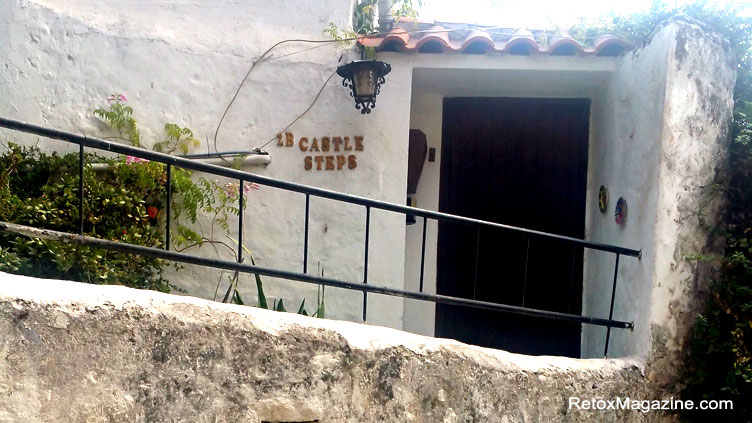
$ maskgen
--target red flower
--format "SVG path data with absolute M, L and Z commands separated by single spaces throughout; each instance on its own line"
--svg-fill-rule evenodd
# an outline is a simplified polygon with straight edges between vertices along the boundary
M 123 234 L 126 234 L 128 232 L 125 230 L 123 230 Z
M 147 206 L 147 213 L 149 218 L 153 218 L 152 219 L 157 217 L 158 211 L 157 207 L 153 206 L 149 206 L 148 208 Z

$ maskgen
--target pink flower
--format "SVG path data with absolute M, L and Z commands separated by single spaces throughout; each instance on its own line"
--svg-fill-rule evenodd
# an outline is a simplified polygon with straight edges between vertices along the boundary
M 133 156 L 128 155 L 127 157 L 126 155 L 126 164 L 129 164 L 141 162 L 149 162 L 149 160 Z
M 110 102 L 116 101 L 119 102 L 127 101 L 127 99 L 125 95 L 115 93 L 117 94 L 110 94 L 112 95 L 108 96 L 107 101 Z
M 223 185 L 224 189 L 227 196 L 231 198 L 234 198 L 237 193 L 238 189 L 236 184 L 229 182 Z
M 255 183 L 249 182 L 245 182 L 244 185 L 244 192 L 247 193 L 251 191 L 252 190 L 259 190 L 259 186 Z
M 226 193 L 228 197 L 233 198 L 237 195 L 238 191 L 238 184 L 229 182 L 223 186 Z M 253 190 L 259 190 L 259 186 L 255 183 L 245 181 L 243 187 L 244 193 L 248 193 Z

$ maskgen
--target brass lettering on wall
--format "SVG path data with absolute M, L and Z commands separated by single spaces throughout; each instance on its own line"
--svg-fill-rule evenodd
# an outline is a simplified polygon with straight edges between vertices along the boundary
M 310 154 L 311 153 L 331 153 L 360 151 L 364 151 L 364 136 L 358 136 L 351 137 L 347 136 L 342 137 L 338 136 L 324 136 L 320 138 L 314 137 L 310 139 L 307 137 L 300 137 L 296 143 L 294 134 L 290 132 L 286 132 L 277 134 L 277 145 L 280 147 L 292 147 L 297 144 L 299 150 L 309 154 L 304 156 L 303 166 L 305 170 L 310 171 L 312 170 L 323 171 L 341 170 L 346 168 L 351 170 L 357 168 L 357 156 L 353 154 Z

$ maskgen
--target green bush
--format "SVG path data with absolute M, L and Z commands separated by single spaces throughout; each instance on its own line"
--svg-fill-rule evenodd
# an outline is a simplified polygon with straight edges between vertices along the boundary
M 86 154 L 84 172 L 84 235 L 125 243 L 164 249 L 166 220 L 166 165 L 129 156 L 116 159 L 108 159 Z M 79 156 L 75 154 L 45 154 L 37 148 L 22 147 L 11 143 L 0 157 L 0 221 L 71 233 L 79 232 Z M 21 236 L 0 231 L 0 271 L 45 278 L 71 280 L 101 284 L 115 284 L 167 292 L 175 288 L 164 276 L 165 261 L 157 259 L 62 242 Z M 259 188 L 255 183 L 245 182 L 242 189 L 234 182 L 224 184 L 201 177 L 193 180 L 189 171 L 173 167 L 171 175 L 171 249 L 180 252 L 212 243 L 216 255 L 221 256 L 219 248 L 229 255 L 236 255 L 235 247 L 225 242 L 224 237 L 238 245 L 231 237 L 228 219 L 238 213 L 239 197 Z M 123 94 L 111 94 L 108 99 L 109 106 L 93 112 L 118 134 L 107 138 L 117 139 L 139 147 L 141 139 L 132 108 L 124 105 L 126 98 Z M 190 129 L 171 123 L 166 123 L 164 140 L 154 143 L 153 150 L 186 153 L 198 143 Z M 239 276 L 237 272 L 229 280 L 228 300 L 243 305 L 237 286 Z M 267 308 L 261 278 L 255 274 L 260 307 Z M 209 217 L 211 224 L 200 233 L 195 229 L 199 215 Z M 323 286 L 314 316 L 324 317 Z M 273 310 L 286 311 L 281 299 L 272 306 Z M 297 312 L 307 315 L 304 300 Z M 91 162 L 99 163 L 96 172 L 92 167 Z M 251 252 L 243 246 L 252 261 Z
M 79 221 L 78 198 L 78 154 L 45 154 L 36 148 L 28 148 L 10 144 L 8 150 L 0 158 L 0 220 L 19 224 L 77 234 Z M 163 247 L 164 233 L 158 222 L 158 215 L 150 219 L 148 207 L 160 207 L 164 200 L 165 185 L 164 170 L 162 164 L 145 162 L 128 164 L 123 160 L 109 160 L 109 170 L 96 174 L 88 163 L 84 170 L 84 234 L 100 238 L 159 248 Z M 0 270 L 31 276 L 59 279 L 68 279 L 92 283 L 113 283 L 168 292 L 171 288 L 163 276 L 163 263 L 157 259 L 101 250 L 90 247 L 2 233 L 0 237 Z
M 752 396 L 752 323 L 752 263 L 747 252 L 735 251 L 723 259 L 723 277 L 713 284 L 710 299 L 703 314 L 699 316 L 694 328 L 691 343 L 691 352 L 687 364 L 688 385 L 683 394 L 686 399 L 698 400 L 732 400 L 734 404 L 734 411 L 724 412 L 724 422 L 752 422 L 752 409 L 748 401 Z M 707 414 L 702 412 L 687 413 L 686 418 L 693 421 L 706 421 Z M 732 241 L 731 245 L 738 245 L 738 241 Z

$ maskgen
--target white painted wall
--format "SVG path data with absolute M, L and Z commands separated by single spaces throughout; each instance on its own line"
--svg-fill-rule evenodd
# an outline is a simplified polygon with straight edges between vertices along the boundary
M 638 355 L 651 358 L 670 357 L 667 366 L 681 353 L 689 326 L 694 320 L 701 291 L 710 276 L 698 270 L 696 263 L 685 259 L 687 255 L 722 253 L 722 244 L 696 216 L 709 192 L 707 188 L 723 166 L 732 106 L 734 78 L 733 55 L 720 37 L 706 28 L 680 18 L 663 23 L 648 45 L 622 58 L 605 92 L 594 99 L 593 108 L 598 117 L 594 121 L 589 185 L 595 190 L 602 184 L 609 188 L 611 203 L 608 214 L 602 215 L 592 207 L 588 213 L 589 239 L 641 248 L 644 254 L 640 261 L 624 258 L 620 262 L 614 319 L 634 321 L 635 331 L 613 330 L 609 356 Z M 603 260 L 600 252 L 587 255 L 583 312 L 606 318 L 613 279 L 613 259 Z M 583 357 L 602 357 L 605 329 L 586 326 L 583 335 Z M 628 200 L 627 222 L 621 227 L 613 223 L 613 206 L 620 196 Z M 706 223 L 712 225 L 721 221 L 721 202 L 715 200 L 704 208 Z
M 621 257 L 620 263 L 613 319 L 634 322 L 637 329 L 633 332 L 616 329 L 611 330 L 610 355 L 617 356 L 640 353 L 647 350 L 646 337 L 636 336 L 645 329 L 647 308 L 637 306 L 650 303 L 650 287 L 653 277 L 655 210 L 658 193 L 658 159 L 663 121 L 664 93 L 666 74 L 665 66 L 670 34 L 662 32 L 655 36 L 650 44 L 636 53 L 629 53 L 621 59 L 605 90 L 593 98 L 589 158 L 589 204 L 597 205 L 598 188 L 603 184 L 608 190 L 610 199 L 607 211 L 602 213 L 595 207 L 586 208 L 587 238 L 591 241 L 622 245 L 643 250 L 643 260 Z M 583 314 L 608 318 L 614 273 L 615 255 L 607 253 L 586 250 L 583 294 Z M 599 326 L 583 325 L 582 357 L 603 357 L 607 329 Z M 619 197 L 626 198 L 628 206 L 627 220 L 622 226 L 614 222 L 614 208 Z
M 686 261 L 683 256 L 718 251 L 718 245 L 695 216 L 706 190 L 722 161 L 731 108 L 733 73 L 730 51 L 712 31 L 680 19 L 667 22 L 658 29 L 649 44 L 616 59 L 600 58 L 523 57 L 503 56 L 460 57 L 449 55 L 404 55 L 414 64 L 410 127 L 426 133 L 429 147 L 437 148 L 436 163 L 426 163 L 415 197 L 419 207 L 438 210 L 442 106 L 443 96 L 578 97 L 592 99 L 586 220 L 586 240 L 644 250 L 642 259 L 621 257 L 613 319 L 635 322 L 635 331 L 612 329 L 609 356 L 660 357 L 665 346 L 679 352 L 705 282 L 693 263 Z M 583 315 L 608 318 L 611 297 L 615 255 L 591 250 L 586 254 L 584 268 Z M 405 286 L 415 289 L 418 285 L 422 228 L 420 222 L 406 230 Z M 434 307 L 414 301 L 405 301 L 405 329 L 423 334 L 433 334 Z M 603 357 L 606 328 L 583 324 L 582 357 Z M 425 283 L 428 292 L 435 292 L 436 248 L 436 224 L 428 226 Z M 613 211 L 619 196 L 628 200 L 628 217 L 625 225 L 615 225 Z M 601 214 L 597 206 L 599 185 L 608 187 L 611 199 L 607 213 Z M 719 207 L 715 202 L 705 209 L 707 221 L 718 221 Z
M 635 332 L 614 331 L 612 355 L 642 355 L 659 344 L 679 349 L 678 344 L 654 341 L 679 336 L 682 318 L 690 308 L 692 270 L 682 259 L 682 251 L 699 247 L 707 232 L 680 220 L 697 200 L 706 178 L 716 167 L 724 127 L 728 122 L 733 74 L 720 40 L 688 24 L 665 24 L 649 45 L 621 58 L 385 53 L 379 56 L 393 66 L 373 114 L 361 117 L 335 76 L 311 111 L 290 129 L 296 136 L 365 136 L 365 148 L 354 171 L 304 171 L 302 151 L 270 144 L 271 165 L 248 169 L 269 176 L 398 203 L 405 200 L 409 127 L 425 131 L 430 147 L 437 147 L 437 162 L 426 163 L 417 196 L 419 207 L 438 208 L 438 171 L 440 166 L 441 100 L 444 96 L 540 96 L 593 98 L 587 225 L 588 239 L 644 249 L 643 260 L 622 259 L 615 319 L 635 320 Z M 201 2 L 143 1 L 133 8 L 104 0 L 73 2 L 63 0 L 7 0 L 0 3 L 0 115 L 70 131 L 103 136 L 107 129 L 90 114 L 112 92 L 125 92 L 143 129 L 143 139 L 157 141 L 167 120 L 191 127 L 200 139 L 211 136 L 228 101 L 251 62 L 273 44 L 287 38 L 319 39 L 330 21 L 344 28 L 350 24 L 351 0 L 265 2 L 258 0 Z M 295 43 L 276 49 L 274 59 L 257 66 L 224 123 L 218 141 L 220 150 L 248 149 L 264 144 L 305 109 L 337 65 L 355 57 L 346 47 L 328 44 L 301 53 L 312 46 Z M 262 187 L 250 199 L 245 237 L 259 265 L 294 270 L 302 270 L 304 196 Z M 323 267 L 327 276 L 358 282 L 363 274 L 364 208 L 311 200 L 310 271 Z M 369 283 L 411 289 L 417 287 L 421 224 L 405 229 L 403 215 L 374 211 L 372 215 Z M 370 295 L 368 322 L 428 334 L 433 333 L 433 306 Z M 613 271 L 609 260 L 587 256 L 584 313 L 605 317 Z M 212 298 L 219 274 L 190 266 L 172 278 L 191 295 Z M 629 201 L 629 216 L 623 228 L 596 212 L 593 190 L 603 183 L 609 187 L 613 204 L 620 195 Z M 308 305 L 315 302 L 316 288 L 265 278 L 268 297 L 283 297 L 290 309 L 306 297 Z M 362 294 L 327 291 L 328 316 L 359 321 Z M 427 292 L 435 290 L 435 254 L 436 224 L 429 225 L 426 277 Z M 604 337 L 601 329 L 584 330 L 583 356 L 600 357 Z M 240 288 L 247 301 L 255 291 L 251 278 L 243 277 Z M 39 140 L 1 131 L 3 139 L 35 144 Z M 196 253 L 214 255 L 207 247 Z M 57 142 L 42 147 L 59 149 Z
M 0 59 L 4 64 L 0 77 L 0 115 L 79 133 L 109 135 L 90 111 L 105 104 L 108 93 L 124 92 L 142 127 L 144 140 L 157 141 L 167 120 L 191 127 L 199 139 L 211 138 L 222 113 L 251 62 L 278 41 L 291 38 L 324 39 L 322 31 L 331 21 L 343 29 L 350 25 L 351 0 L 265 2 L 260 0 L 178 2 L 163 0 L 141 1 L 136 8 L 109 1 L 70 2 L 65 0 L 11 0 L 0 2 Z M 269 166 L 246 169 L 268 176 L 403 204 L 406 185 L 406 159 L 409 110 L 410 70 L 395 67 L 372 115 L 360 116 L 339 77 L 332 78 L 313 109 L 289 130 L 297 136 L 365 136 L 365 150 L 358 155 L 358 166 L 355 170 L 328 172 L 304 171 L 303 153 L 296 148 L 266 147 L 273 159 Z M 247 150 L 265 143 L 308 107 L 318 90 L 339 64 L 349 60 L 348 49 L 335 43 L 322 45 L 291 43 L 275 50 L 273 60 L 257 65 L 223 124 L 218 141 L 220 150 Z M 304 196 L 263 187 L 252 195 L 247 213 L 245 238 L 259 265 L 302 271 Z M 358 282 L 363 278 L 364 207 L 336 206 L 317 198 L 311 200 L 310 271 L 315 272 L 319 262 L 327 276 Z M 404 255 L 404 219 L 400 214 L 372 212 L 369 283 L 402 288 Z M 192 295 L 213 298 L 219 273 L 190 266 L 170 278 Z M 296 307 L 305 296 L 311 312 L 316 299 L 316 287 L 264 279 L 268 297 L 284 297 L 288 308 Z M 362 294 L 329 289 L 326 296 L 328 316 L 360 321 Z M 400 299 L 370 296 L 368 322 L 400 328 L 402 324 L 402 304 Z M 251 277 L 243 277 L 240 288 L 247 301 L 252 302 L 256 287 Z M 38 141 L 2 131 L 2 139 L 34 143 Z M 194 253 L 215 255 L 210 247 Z M 313 47 L 317 48 L 299 54 L 284 56 Z
M 415 195 L 411 196 L 417 201 L 416 207 L 438 211 L 439 203 L 443 104 L 444 97 L 441 93 L 426 90 L 418 92 L 414 89 L 411 101 L 411 116 L 410 125 L 411 129 L 419 129 L 425 134 L 428 148 L 436 148 L 435 162 L 425 162 Z M 420 270 L 422 246 L 423 222 L 422 218 L 416 218 L 416 224 L 407 226 L 405 242 L 405 289 L 418 291 L 420 286 Z M 404 330 L 419 334 L 433 336 L 435 327 L 435 303 L 412 300 L 404 300 Z M 438 223 L 434 220 L 426 220 L 426 243 L 424 273 L 424 293 L 436 294 Z

